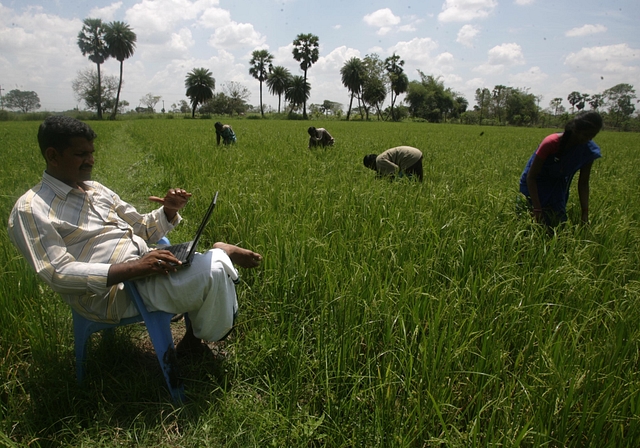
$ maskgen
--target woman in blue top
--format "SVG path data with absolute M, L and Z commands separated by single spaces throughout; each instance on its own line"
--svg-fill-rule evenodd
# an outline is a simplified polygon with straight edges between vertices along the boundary
M 601 157 L 600 147 L 591 140 L 602 130 L 603 123 L 602 118 L 596 111 L 579 113 L 567 123 L 563 133 L 549 135 L 543 141 L 529 160 L 521 176 L 520 183 L 520 191 L 528 200 L 534 219 L 549 226 L 554 226 L 567 220 L 566 210 L 571 182 L 576 172 L 580 171 L 578 183 L 578 191 L 581 209 L 582 222 L 588 222 L 589 193 L 589 179 L 593 161 Z
M 221 137 L 224 145 L 228 145 L 232 144 L 236 142 L 236 136 L 233 130 L 230 125 L 224 125 L 220 122 L 215 122 L 214 126 L 216 133 L 216 137 L 217 145 L 221 145 L 220 144 Z

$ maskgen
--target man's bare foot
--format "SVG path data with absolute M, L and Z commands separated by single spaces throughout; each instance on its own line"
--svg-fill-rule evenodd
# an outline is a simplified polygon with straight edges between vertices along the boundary
M 253 268 L 259 266 L 262 260 L 262 256 L 259 254 L 250 250 L 226 243 L 218 242 L 212 247 L 221 249 L 225 251 L 233 263 L 244 268 Z

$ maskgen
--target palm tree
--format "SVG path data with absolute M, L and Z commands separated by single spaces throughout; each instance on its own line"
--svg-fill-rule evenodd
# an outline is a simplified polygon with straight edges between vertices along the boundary
M 207 68 L 195 68 L 186 76 L 185 83 L 185 87 L 187 87 L 186 96 L 189 97 L 192 105 L 192 118 L 194 118 L 197 105 L 205 102 L 213 97 L 213 91 L 215 88 L 215 80 L 212 76 L 212 74 Z
M 348 90 L 351 94 L 349 106 L 346 119 L 349 120 L 353 99 L 355 95 L 359 95 L 362 88 L 365 69 L 361 60 L 357 57 L 353 57 L 345 62 L 344 66 L 340 69 L 342 83 Z
M 394 52 L 393 55 L 385 59 L 385 66 L 390 84 L 391 101 L 390 102 L 391 113 L 393 121 L 397 121 L 394 110 L 394 105 L 398 95 L 407 91 L 409 80 L 402 68 L 405 62 L 397 55 Z
M 88 18 L 83 21 L 83 26 L 78 35 L 77 42 L 83 56 L 88 55 L 89 60 L 96 63 L 98 76 L 98 93 L 97 110 L 98 118 L 102 119 L 101 83 L 101 75 L 100 66 L 109 56 L 107 45 L 104 39 L 105 30 L 103 25 L 101 19 L 96 19 Z
M 285 99 L 290 102 L 291 106 L 290 112 L 292 112 L 294 108 L 302 104 L 304 104 L 309 97 L 310 93 L 310 87 L 308 83 L 302 76 L 293 76 L 289 85 L 286 90 L 285 95 Z
M 319 59 L 319 38 L 312 34 L 299 34 L 293 42 L 294 47 L 292 52 L 294 59 L 300 63 L 300 67 L 304 73 L 304 82 L 307 86 L 307 70 Z M 303 104 L 303 118 L 307 120 L 306 107 L 306 98 Z
M 262 83 L 267 80 L 268 75 L 272 68 L 273 55 L 266 50 L 255 50 L 252 54 L 252 58 L 249 63 L 253 66 L 249 69 L 249 73 L 256 79 L 259 80 L 260 86 L 260 108 L 262 117 L 264 117 L 262 94 Z
M 286 68 L 282 66 L 275 66 L 269 74 L 266 83 L 270 93 L 274 95 L 278 95 L 279 99 L 278 108 L 278 114 L 280 111 L 281 99 L 282 95 L 286 93 L 286 90 L 290 83 L 292 78 L 290 71 Z
M 119 21 L 115 21 L 106 25 L 104 38 L 108 48 L 109 55 L 120 62 L 120 74 L 118 88 L 114 108 L 110 119 L 115 119 L 119 104 L 119 100 L 121 89 L 123 74 L 123 61 L 133 55 L 135 48 L 135 44 L 137 37 L 128 24 Z

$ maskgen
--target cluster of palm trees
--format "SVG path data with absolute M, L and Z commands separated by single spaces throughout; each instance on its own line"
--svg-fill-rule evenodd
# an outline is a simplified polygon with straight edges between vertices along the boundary
M 115 119 L 118 108 L 123 76 L 123 61 L 133 55 L 137 37 L 128 24 L 120 21 L 105 23 L 100 19 L 87 18 L 83 22 L 83 26 L 78 35 L 77 42 L 82 54 L 88 57 L 97 67 L 98 82 L 97 89 L 97 117 L 102 120 L 102 103 L 101 66 L 110 56 L 120 62 L 120 75 L 115 104 L 110 119 Z
M 307 79 L 308 71 L 319 58 L 319 38 L 312 34 L 299 34 L 293 41 L 293 58 L 298 62 L 303 75 L 293 76 L 289 70 L 282 66 L 273 66 L 274 56 L 266 50 L 255 50 L 250 61 L 249 73 L 260 82 L 260 111 L 264 117 L 263 94 L 263 83 L 266 83 L 270 93 L 278 96 L 278 114 L 281 110 L 282 95 L 289 103 L 292 111 L 296 108 L 302 106 L 304 119 L 308 119 L 306 104 L 310 95 L 311 87 Z M 388 89 L 391 95 L 391 116 L 395 121 L 394 104 L 398 96 L 407 91 L 408 80 L 402 69 L 404 62 L 395 54 L 383 61 L 376 55 L 368 55 L 362 60 L 354 57 L 347 61 L 341 70 L 342 84 L 351 92 L 347 121 L 350 116 L 354 98 L 358 101 L 359 110 L 365 112 L 368 119 L 370 107 L 376 109 L 378 114 L 382 115 L 380 108 L 386 97 Z M 120 74 L 115 104 L 110 118 L 115 119 L 118 108 L 122 83 L 124 60 L 132 56 L 135 49 L 136 35 L 127 23 L 118 21 L 103 23 L 101 19 L 86 18 L 83 22 L 83 26 L 78 35 L 77 43 L 83 55 L 87 56 L 97 66 L 97 115 L 101 120 L 103 113 L 101 66 L 110 56 L 120 62 Z M 215 81 L 210 70 L 203 68 L 195 68 L 185 77 L 186 96 L 190 99 L 193 118 L 198 107 L 212 98 L 215 87 Z
M 312 34 L 299 34 L 293 42 L 294 46 L 293 53 L 294 59 L 300 63 L 300 67 L 303 71 L 303 76 L 293 76 L 289 70 L 282 66 L 273 66 L 274 56 L 266 50 L 255 50 L 250 61 L 249 73 L 260 82 L 260 105 L 261 115 L 264 116 L 263 95 L 263 84 L 265 82 L 271 94 L 278 96 L 278 113 L 280 113 L 282 96 L 291 104 L 291 110 L 299 106 L 303 106 L 303 117 L 307 119 L 306 102 L 310 95 L 311 87 L 307 80 L 307 70 L 319 59 L 319 38 Z M 213 91 L 215 87 L 215 80 L 209 70 L 205 68 L 196 68 L 187 74 L 185 81 L 186 94 L 190 99 L 193 117 L 198 106 L 213 98 Z
M 386 98 L 387 90 L 391 93 L 390 104 L 390 114 L 393 120 L 396 120 L 395 109 L 395 102 L 398 96 L 408 90 L 409 80 L 403 69 L 404 62 L 396 53 L 382 61 L 376 53 L 366 56 L 362 59 L 354 57 L 346 61 L 340 71 L 342 83 L 350 93 L 350 100 L 347 115 L 347 121 L 351 114 L 354 99 L 357 99 L 360 112 L 365 114 L 368 119 L 370 109 L 374 108 L 379 118 L 383 115 L 381 107 Z

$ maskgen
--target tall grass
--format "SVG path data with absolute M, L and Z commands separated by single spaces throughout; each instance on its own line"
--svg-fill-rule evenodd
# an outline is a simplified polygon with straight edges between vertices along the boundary
M 92 347 L 88 385 L 79 389 L 75 386 L 70 312 L 60 300 L 37 281 L 2 233 L 1 307 L 2 438 L 18 444 L 109 446 L 115 444 L 175 446 L 637 446 L 640 442 L 639 350 L 640 252 L 638 176 L 640 135 L 603 132 L 596 138 L 605 156 L 594 164 L 591 186 L 591 225 L 581 227 L 575 184 L 569 208 L 571 222 L 552 236 L 514 212 L 520 171 L 547 130 L 395 123 L 325 123 L 337 142 L 334 148 L 307 150 L 306 122 L 240 120 L 231 122 L 239 141 L 232 147 L 217 146 L 209 120 L 144 120 L 91 123 L 98 134 L 95 177 L 144 211 L 155 207 L 145 198 L 179 185 L 195 193 L 183 214 L 185 221 L 171 236 L 173 242 L 189 239 L 216 189 L 221 195 L 203 244 L 223 240 L 251 248 L 265 255 L 262 268 L 244 272 L 238 289 L 241 313 L 224 362 L 215 372 L 197 369 L 185 378 L 189 403 L 177 409 L 170 405 L 157 364 L 132 360 L 149 358 L 140 330 L 119 331 L 116 340 Z M 0 123 L 0 132 L 9 150 L 0 180 L 4 192 L 0 205 L 4 222 L 16 198 L 40 179 L 43 163 L 35 144 L 36 123 Z M 377 180 L 362 164 L 363 155 L 399 145 L 412 145 L 424 150 L 425 183 Z

